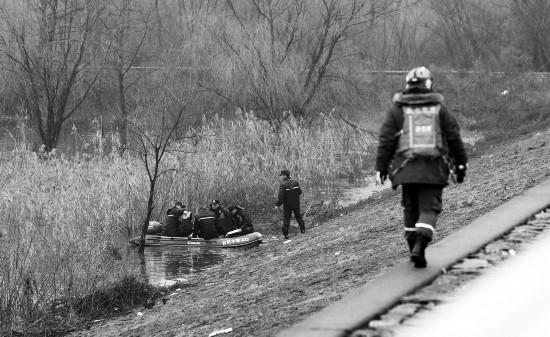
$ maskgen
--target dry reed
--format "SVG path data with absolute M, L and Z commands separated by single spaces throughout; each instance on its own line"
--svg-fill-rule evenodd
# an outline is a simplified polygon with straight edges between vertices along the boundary
M 4 153 L 0 162 L 0 215 L 2 219 L 0 245 L 0 332 L 36 328 L 56 303 L 67 303 L 68 317 L 76 318 L 83 308 L 74 309 L 80 299 L 89 298 L 128 276 L 137 275 L 124 260 L 124 240 L 129 230 L 140 223 L 145 209 L 147 185 L 146 173 L 138 159 L 129 154 L 123 158 L 97 151 L 97 155 L 66 158 L 56 155 L 40 156 L 21 146 L 12 151 Z M 181 143 L 176 151 L 170 153 L 162 165 L 173 170 L 161 179 L 157 195 L 154 216 L 159 219 L 174 199 L 182 199 L 190 206 L 205 205 L 210 198 L 242 204 L 252 211 L 262 212 L 275 201 L 278 169 L 289 168 L 307 189 L 329 190 L 338 175 L 351 170 L 352 157 L 358 155 L 348 148 L 350 140 L 359 148 L 370 142 L 355 135 L 331 118 L 324 118 L 314 126 L 308 126 L 291 118 L 274 133 L 272 124 L 247 115 L 240 115 L 230 121 L 216 118 L 207 122 L 197 132 L 201 136 L 188 143 Z

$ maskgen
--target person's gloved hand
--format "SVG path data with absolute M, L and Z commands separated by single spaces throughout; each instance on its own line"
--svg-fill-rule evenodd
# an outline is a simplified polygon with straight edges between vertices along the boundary
M 461 183 L 463 182 L 466 175 L 467 165 L 465 164 L 458 164 L 456 168 L 456 173 L 457 183 Z
M 385 181 L 387 178 L 387 172 L 383 172 L 377 171 L 376 174 L 376 185 L 383 185 Z

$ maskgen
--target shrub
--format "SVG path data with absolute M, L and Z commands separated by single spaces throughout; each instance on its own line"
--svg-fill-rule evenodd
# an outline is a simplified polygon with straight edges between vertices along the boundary
M 153 301 L 164 293 L 158 288 L 153 286 L 148 283 L 133 276 L 127 276 L 114 283 L 96 291 L 78 300 L 74 304 L 74 308 L 77 313 L 84 316 L 92 318 L 120 311 L 146 303 L 148 301 Z

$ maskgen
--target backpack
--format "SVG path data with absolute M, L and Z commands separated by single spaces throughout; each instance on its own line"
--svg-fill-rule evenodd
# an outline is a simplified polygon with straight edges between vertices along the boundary
M 444 147 L 439 115 L 442 106 L 438 104 L 437 105 L 423 106 L 418 105 L 404 106 L 402 108 L 404 115 L 403 129 L 398 133 L 399 139 L 398 144 L 397 153 L 403 155 L 408 159 L 419 157 L 430 158 L 435 158 L 443 156 L 443 149 Z

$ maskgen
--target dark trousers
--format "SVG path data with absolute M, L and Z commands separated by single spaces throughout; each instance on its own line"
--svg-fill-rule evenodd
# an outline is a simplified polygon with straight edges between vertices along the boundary
M 433 230 L 423 227 L 416 226 L 417 224 L 435 227 L 438 216 L 442 209 L 442 198 L 443 186 L 426 184 L 402 184 L 402 205 L 404 208 L 404 219 L 406 236 L 411 233 L 419 232 L 426 236 L 431 240 L 433 236 Z
M 293 213 L 295 218 L 299 225 L 301 231 L 305 231 L 305 225 L 299 207 L 295 208 L 294 208 L 283 207 L 283 216 L 284 214 L 282 231 L 285 237 L 286 236 L 288 235 L 290 223 L 292 215 Z

